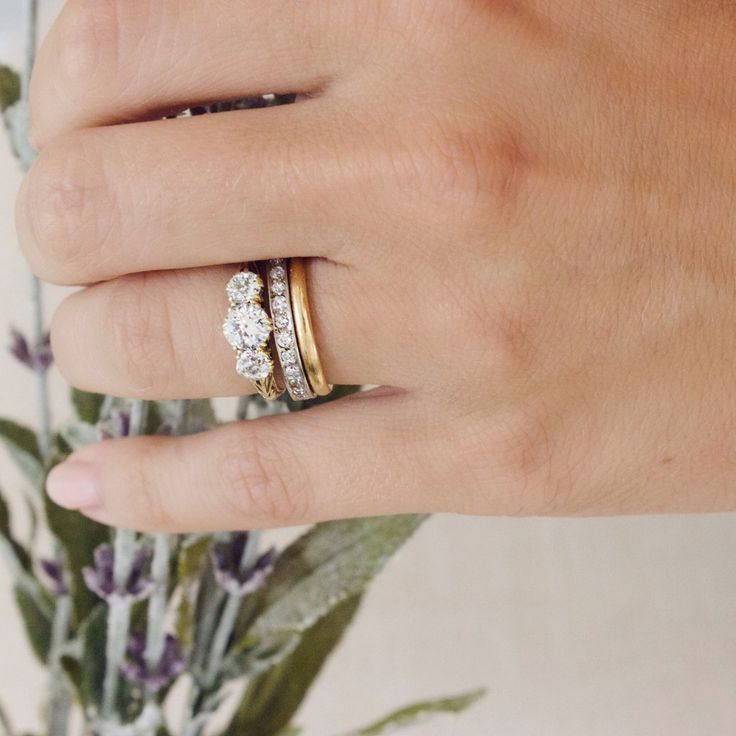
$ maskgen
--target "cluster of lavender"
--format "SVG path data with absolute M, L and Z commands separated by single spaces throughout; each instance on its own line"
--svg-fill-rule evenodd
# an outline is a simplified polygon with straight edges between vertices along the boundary
M 219 423 L 209 401 L 131 402 L 71 389 L 75 418 L 56 428 L 52 426 L 46 376 L 53 362 L 48 334 L 44 331 L 41 284 L 32 277 L 33 337 L 12 328 L 9 351 L 37 380 L 39 431 L 0 417 L 0 441 L 24 475 L 28 530 L 21 536 L 9 505 L 0 493 L 0 555 L 11 571 L 15 599 L 33 652 L 49 671 L 43 735 L 67 736 L 81 716 L 85 736 L 201 736 L 204 732 L 233 736 L 294 736 L 302 731 L 292 723 L 302 701 L 355 616 L 367 585 L 424 520 L 423 515 L 340 521 L 317 525 L 284 549 L 263 548 L 260 532 L 237 531 L 208 535 L 140 535 L 128 530 L 113 530 L 53 504 L 44 488 L 48 471 L 86 443 L 137 434 L 183 434 L 206 430 Z M 29 61 L 23 77 L 0 65 L 0 109 L 12 150 L 25 169 L 35 157 L 27 142 L 27 90 L 34 50 L 37 0 L 29 0 Z M 459 713 L 482 695 L 475 693 L 415 704 L 344 736 L 374 736 L 408 726 L 434 713 Z M 238 403 L 238 419 L 251 420 L 275 411 L 297 411 L 318 402 L 266 402 L 251 396 Z M 267 96 L 258 100 L 221 104 L 216 110 L 194 108 L 191 115 L 292 102 L 290 97 Z M 16 736 L 9 715 L 0 707 L 0 732 Z M 347 387 L 334 392 L 331 400 L 359 388 Z

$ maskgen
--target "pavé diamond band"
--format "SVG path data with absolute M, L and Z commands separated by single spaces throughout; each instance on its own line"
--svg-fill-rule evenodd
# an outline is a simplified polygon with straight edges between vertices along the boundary
M 236 369 L 241 376 L 253 381 L 259 394 L 267 399 L 277 399 L 284 391 L 279 385 L 274 372 L 274 364 L 270 348 L 270 338 L 273 327 L 271 319 L 263 306 L 263 280 L 260 275 L 245 264 L 241 270 L 231 278 L 226 287 L 230 305 L 222 327 L 225 337 L 237 354 Z
M 302 362 L 302 357 L 294 322 L 292 309 L 289 273 L 287 263 L 284 259 L 273 259 L 267 262 L 267 284 L 277 353 L 289 395 L 295 400 L 303 400 L 315 398 L 316 394 L 311 390 Z

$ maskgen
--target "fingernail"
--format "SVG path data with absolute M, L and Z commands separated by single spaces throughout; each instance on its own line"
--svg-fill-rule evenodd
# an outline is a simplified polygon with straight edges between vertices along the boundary
M 54 468 L 50 473 L 47 480 L 47 491 L 53 501 L 64 508 L 75 510 L 94 507 L 99 505 L 101 500 L 97 484 L 97 472 L 92 464 L 78 460 L 68 460 Z

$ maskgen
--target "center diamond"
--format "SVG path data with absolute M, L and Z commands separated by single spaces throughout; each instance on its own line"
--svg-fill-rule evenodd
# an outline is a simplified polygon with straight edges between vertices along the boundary
M 271 321 L 265 311 L 259 306 L 252 304 L 243 304 L 229 310 L 223 325 L 223 333 L 230 344 L 236 349 L 255 348 L 263 344 L 268 338 L 272 328 Z

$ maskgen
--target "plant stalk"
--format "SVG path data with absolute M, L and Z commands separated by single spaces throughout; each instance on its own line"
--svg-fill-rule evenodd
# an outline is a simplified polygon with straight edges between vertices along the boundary
M 115 592 L 109 599 L 109 615 L 106 648 L 106 668 L 103 686 L 102 721 L 108 728 L 118 721 L 116 710 L 120 679 L 120 669 L 124 659 L 130 630 L 131 597 L 128 593 L 127 588 L 134 561 L 137 537 L 133 530 L 117 529 L 114 538 L 114 575 Z M 148 406 L 145 401 L 138 400 L 131 402 L 130 436 L 140 435 L 145 427 Z
M 204 679 L 205 687 L 212 688 L 221 670 L 226 650 L 236 622 L 237 616 L 243 602 L 243 596 L 228 594 L 226 602 L 219 623 L 214 635 Z M 240 571 L 244 571 L 256 563 L 261 533 L 258 529 L 249 533 L 247 544 L 240 562 Z
M 49 697 L 48 726 L 50 736 L 64 736 L 68 733 L 71 698 L 59 661 L 59 652 L 68 638 L 71 615 L 71 600 L 69 594 L 57 596 L 52 623 L 52 636 L 49 654 Z M 26 38 L 25 61 L 21 74 L 21 104 L 24 113 L 15 119 L 22 129 L 16 137 L 21 144 L 20 159 L 23 170 L 27 172 L 35 159 L 35 152 L 28 141 L 28 107 L 30 83 L 37 52 L 39 0 L 27 0 L 26 11 Z M 52 453 L 52 424 L 47 372 L 38 368 L 35 372 L 39 421 L 38 444 L 44 464 L 49 465 Z M 31 341 L 36 349 L 44 342 L 44 308 L 42 284 L 36 275 L 31 274 L 30 286 L 31 320 Z M 57 545 L 55 556 L 58 562 L 63 562 L 63 556 Z
M 147 613 L 147 627 L 145 659 L 149 671 L 157 668 L 163 654 L 166 640 L 166 611 L 167 607 L 170 570 L 171 546 L 171 536 L 167 534 L 154 534 L 153 538 L 154 550 L 151 571 L 151 575 L 155 585 L 154 591 L 149 601 Z M 181 435 L 186 434 L 190 402 L 186 400 L 181 400 L 176 403 L 177 415 L 174 430 L 174 435 Z

